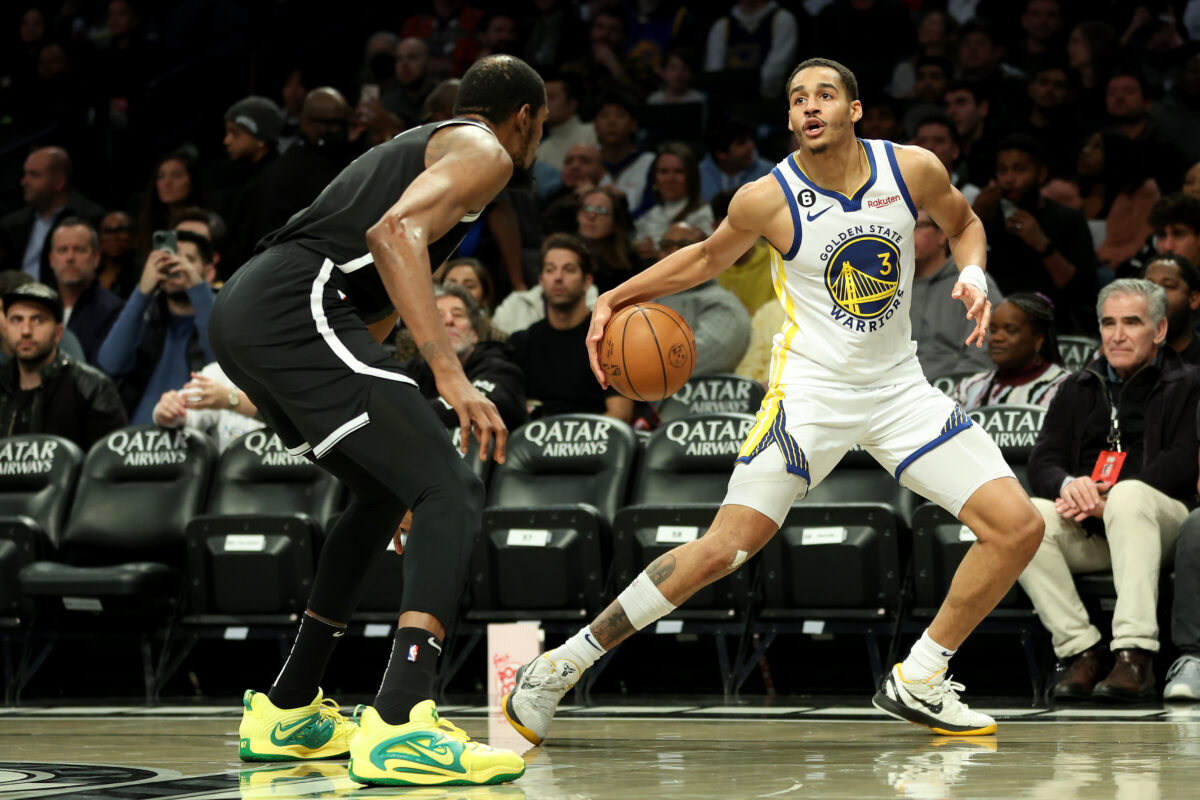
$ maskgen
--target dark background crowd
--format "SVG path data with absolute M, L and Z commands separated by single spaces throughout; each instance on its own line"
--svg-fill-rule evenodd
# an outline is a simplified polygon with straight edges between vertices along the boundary
M 987 228 L 989 287 L 996 314 L 986 350 L 967 349 L 961 308 L 947 300 L 957 273 L 944 236 L 923 213 L 916 222 L 913 331 L 927 378 L 944 377 L 965 409 L 1004 402 L 1049 406 L 1075 366 L 1108 354 L 1096 301 L 1114 280 L 1144 277 L 1165 290 L 1166 338 L 1138 356 L 1164 376 L 1200 359 L 1193 318 L 1200 301 L 1200 3 L 1193 0 L 749 0 L 720 4 L 677 0 L 394 3 L 200 0 L 7 3 L 0 12 L 0 286 L 4 367 L 0 367 L 0 434 L 52 431 L 87 446 L 129 422 L 202 426 L 223 446 L 258 424 L 252 402 L 219 371 L 207 340 L 208 314 L 221 283 L 254 253 L 258 241 L 308 204 L 351 159 L 411 127 L 452 118 L 457 79 L 480 56 L 505 52 L 526 59 L 546 80 L 549 115 L 531 192 L 507 189 L 484 211 L 452 261 L 437 268 L 439 310 L 470 378 L 488 391 L 512 429 L 533 417 L 580 411 L 607 414 L 646 429 L 658 425 L 656 409 L 598 389 L 587 366 L 582 343 L 595 296 L 664 256 L 713 233 L 737 188 L 766 174 L 796 146 L 788 129 L 783 82 L 798 61 L 819 55 L 841 61 L 856 73 L 864 112 L 857 135 L 931 149 Z M 691 322 L 698 342 L 697 376 L 733 372 L 765 384 L 772 337 L 784 321 L 771 284 L 769 244 L 761 241 L 716 280 L 663 300 Z M 401 328 L 393 346 L 449 426 L 455 422 Z M 1064 367 L 1058 343 L 1076 336 L 1084 357 Z M 1195 486 L 1168 493 L 1191 509 Z M 1138 412 L 1139 436 L 1162 419 Z M 1186 396 L 1180 414 L 1195 415 L 1195 396 Z M 1154 323 L 1154 299 L 1142 291 L 1149 322 Z M 1055 642 L 1061 658 L 1080 656 Z

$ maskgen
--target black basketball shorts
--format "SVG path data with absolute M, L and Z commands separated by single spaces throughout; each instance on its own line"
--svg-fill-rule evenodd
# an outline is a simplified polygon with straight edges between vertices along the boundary
M 239 269 L 218 293 L 210 324 L 210 343 L 223 370 L 249 396 L 292 455 L 307 455 L 319 459 L 344 437 L 370 423 L 367 402 L 373 382 L 384 380 L 410 385 L 416 395 L 415 382 L 401 370 L 392 355 L 374 339 L 356 309 L 329 282 L 336 266 L 328 259 L 302 247 L 284 245 L 259 253 Z

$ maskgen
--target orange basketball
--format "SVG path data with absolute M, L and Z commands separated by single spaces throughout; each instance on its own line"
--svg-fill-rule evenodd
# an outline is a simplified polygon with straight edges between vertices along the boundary
M 691 376 L 696 361 L 696 346 L 693 331 L 685 320 L 671 308 L 655 303 L 645 303 L 624 307 L 610 319 L 601 343 L 599 355 L 601 366 L 611 386 L 624 396 L 634 400 L 659 401 L 677 392 Z

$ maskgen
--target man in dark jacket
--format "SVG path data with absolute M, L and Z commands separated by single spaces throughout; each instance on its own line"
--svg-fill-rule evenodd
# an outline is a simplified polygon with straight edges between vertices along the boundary
M 28 283 L 10 290 L 3 298 L 6 317 L 5 336 L 16 357 L 0 370 L 0 425 L 4 436 L 27 433 L 47 433 L 70 439 L 86 451 L 97 440 L 129 422 L 113 382 L 97 369 L 75 361 L 58 350 L 58 342 L 63 332 L 61 302 L 56 292 L 43 284 Z
M 257 241 L 254 225 L 254 211 L 263 198 L 262 176 L 264 171 L 278 159 L 278 140 L 284 124 L 283 113 L 271 99 L 258 96 L 249 96 L 235 103 L 226 111 L 224 143 L 229 159 L 215 162 L 206 173 L 205 184 L 208 199 L 205 205 L 216 210 L 228 224 L 229 230 L 224 245 L 222 274 L 227 277 L 249 258 Z
M 0 218 L 0 227 L 10 242 L 11 250 L 1 264 L 3 269 L 22 270 L 32 277 L 50 283 L 53 279 L 49 266 L 50 234 L 60 220 L 73 216 L 85 218 L 97 224 L 105 210 L 81 194 L 71 183 L 72 164 L 68 152 L 58 147 L 41 147 L 32 151 L 24 162 L 21 183 L 24 206 Z
M 467 377 L 473 385 L 494 403 L 508 429 L 513 430 L 528 420 L 523 373 L 514 361 L 509 346 L 502 342 L 480 340 L 486 333 L 486 324 L 481 307 L 467 291 L 452 283 L 434 286 L 435 300 L 451 343 L 454 347 Z M 448 428 L 458 427 L 459 416 L 438 393 L 432 370 L 424 359 L 418 356 L 405 362 L 402 369 L 417 382 L 421 394 L 430 399 L 432 408 Z
M 1165 345 L 1167 297 L 1161 288 L 1145 280 L 1120 279 L 1102 289 L 1098 303 L 1103 355 L 1061 386 L 1048 411 L 1028 465 L 1029 480 L 1046 527 L 1043 543 L 1019 580 L 1049 632 L 1064 672 L 1051 691 L 1057 699 L 1097 697 L 1118 700 L 1143 700 L 1154 696 L 1153 654 L 1158 651 L 1157 592 L 1160 568 L 1172 560 L 1181 524 L 1196 499 L 1197 477 L 1196 413 L 1200 397 L 1200 373 Z M 1107 677 L 1097 683 L 1109 660 L 1074 585 L 1072 573 L 1112 569 L 1118 597 L 1113 615 L 1111 648 L 1116 661 Z
M 309 205 L 325 187 L 349 162 L 353 154 L 348 139 L 348 128 L 352 111 L 348 103 L 336 89 L 321 86 L 307 94 L 302 108 L 299 126 L 300 139 L 283 154 L 263 169 L 255 183 L 246 190 L 251 193 L 236 226 L 246 256 L 263 236 L 284 225 L 292 215 Z M 235 263 L 228 266 L 235 268 L 241 264 Z
M 96 278 L 100 262 L 99 237 L 97 230 L 82 218 L 70 217 L 61 222 L 51 235 L 50 266 L 55 276 L 66 319 L 66 326 L 78 336 L 88 362 L 94 364 L 101 345 L 118 316 L 124 304 L 120 298 L 99 284 Z

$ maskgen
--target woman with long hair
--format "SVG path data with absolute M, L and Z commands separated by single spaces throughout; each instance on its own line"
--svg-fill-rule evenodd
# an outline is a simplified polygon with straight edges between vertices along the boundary
M 1070 374 L 1062 365 L 1055 329 L 1054 305 L 1044 294 L 1023 292 L 1010 295 L 994 309 L 989 328 L 988 353 L 996 368 L 963 378 L 955 388 L 954 397 L 964 411 L 997 404 L 1018 404 L 1048 407 L 1059 386 Z
M 198 163 L 195 154 L 188 148 L 178 148 L 167 153 L 158 159 L 149 177 L 138 218 L 137 231 L 137 252 L 143 255 L 150 252 L 153 231 L 168 228 L 172 212 L 188 206 L 199 204 L 200 192 Z
M 446 283 L 459 285 L 469 293 L 481 307 L 484 313 L 490 315 L 495 311 L 494 290 L 494 280 L 484 264 L 478 259 L 470 257 L 451 258 L 434 272 L 433 277 L 435 283 Z
M 633 225 L 626 198 L 611 186 L 594 188 L 584 195 L 577 215 L 578 233 L 584 239 L 595 262 L 594 282 L 600 292 L 611 289 L 637 272 L 640 266 L 630 254 L 630 237 Z
M 660 240 L 667 229 L 673 224 L 684 222 L 694 225 L 707 235 L 712 232 L 713 215 L 710 206 L 702 200 L 700 193 L 701 185 L 698 162 L 690 147 L 680 142 L 670 142 L 661 147 L 652 169 L 653 189 L 658 200 L 636 223 L 636 238 L 635 249 L 639 258 L 649 261 L 657 260 Z

